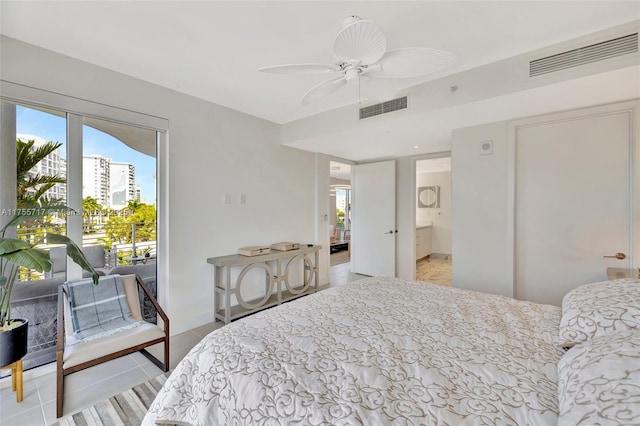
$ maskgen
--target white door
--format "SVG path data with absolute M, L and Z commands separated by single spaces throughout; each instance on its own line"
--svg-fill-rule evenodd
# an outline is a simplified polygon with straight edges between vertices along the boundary
M 352 271 L 356 273 L 373 276 L 395 276 L 395 251 L 396 229 L 395 214 L 396 210 L 395 195 L 395 161 L 381 162 L 354 166 L 353 195 L 352 250 Z
M 518 128 L 516 136 L 515 246 L 516 298 L 543 303 L 560 305 L 564 294 L 581 284 L 606 280 L 606 267 L 629 268 L 631 259 L 630 152 L 631 114 L 621 111 L 586 117 L 569 117 L 561 121 L 542 123 Z M 626 258 L 622 260 L 605 257 L 624 252 Z

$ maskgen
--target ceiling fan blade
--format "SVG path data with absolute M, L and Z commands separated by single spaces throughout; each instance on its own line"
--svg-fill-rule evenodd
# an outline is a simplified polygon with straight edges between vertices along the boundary
M 338 77 L 340 78 L 327 80 L 322 82 L 315 86 L 305 93 L 302 100 L 302 104 L 308 104 L 312 102 L 322 98 L 336 91 L 347 83 L 346 78 L 344 77 Z
M 287 65 L 271 66 L 258 69 L 262 72 L 282 74 L 304 75 L 309 74 L 327 74 L 341 72 L 340 67 L 334 65 L 316 64 L 289 64 Z
M 346 62 L 354 64 L 368 65 L 376 62 L 382 58 L 386 50 L 386 39 L 381 29 L 371 21 L 360 20 L 344 27 L 342 31 L 338 34 L 334 43 L 334 52 L 337 57 Z
M 377 77 L 388 78 L 407 78 L 420 76 L 432 73 L 448 67 L 454 64 L 456 60 L 456 56 L 452 53 L 441 50 L 429 48 L 401 48 L 386 52 L 382 58 L 378 63 L 381 66 L 379 70 L 372 69 L 369 73 Z

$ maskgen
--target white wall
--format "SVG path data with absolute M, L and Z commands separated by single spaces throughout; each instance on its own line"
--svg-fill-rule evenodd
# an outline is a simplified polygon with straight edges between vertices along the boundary
M 628 110 L 634 102 L 608 105 L 595 108 L 567 111 L 548 116 L 540 116 L 514 121 L 506 121 L 454 130 L 452 144 L 452 206 L 453 286 L 461 288 L 513 296 L 515 279 L 514 275 L 516 230 L 514 195 L 517 200 L 515 170 L 516 166 L 514 149 L 517 126 L 528 126 L 538 122 L 556 122 L 575 119 L 575 117 L 592 117 L 615 109 Z M 536 297 L 545 303 L 560 303 L 556 287 L 552 293 L 540 296 L 539 289 Z M 493 153 L 489 155 L 480 155 L 480 144 L 485 141 L 493 141 Z M 632 240 L 629 250 L 632 254 L 638 252 L 637 228 L 634 224 L 636 236 Z M 636 224 L 640 219 L 637 201 L 632 201 L 632 212 Z M 636 176 L 635 185 L 640 185 L 635 164 L 631 175 Z M 598 258 L 602 253 L 597 249 L 592 258 Z M 640 133 L 636 128 L 634 138 L 640 138 Z M 632 265 L 636 265 L 636 259 L 632 258 Z M 604 275 L 605 265 L 600 273 Z M 638 149 L 632 151 L 637 154 Z
M 431 235 L 431 249 L 432 253 L 447 254 L 451 254 L 451 171 L 444 172 L 422 172 L 416 174 L 416 187 L 433 186 L 440 186 L 440 208 L 422 208 L 416 207 L 416 225 L 432 224 Z
M 513 296 L 513 270 L 510 263 L 513 247 L 509 246 L 508 234 L 507 195 L 507 141 L 508 131 L 506 121 L 454 130 L 452 138 L 452 259 L 452 283 L 456 287 L 510 296 Z M 480 143 L 488 140 L 493 141 L 493 153 L 489 155 L 480 155 Z
M 396 160 L 396 228 L 398 232 L 396 235 L 396 276 L 403 279 L 414 280 L 416 267 L 415 256 L 415 187 L 416 180 L 415 163 L 410 156 Z
M 172 322 L 171 333 L 177 333 L 213 320 L 213 266 L 206 263 L 206 258 L 234 253 L 238 247 L 282 241 L 316 242 L 316 190 L 316 154 L 280 146 L 280 130 L 278 125 L 102 68 L 2 36 L 0 40 L 0 75 L 3 80 L 168 119 L 169 123 L 168 147 L 158 155 L 165 158 L 167 170 L 161 161 L 159 174 L 165 174 L 166 188 L 160 188 L 159 195 L 166 194 L 168 240 L 166 282 L 160 284 L 168 287 L 166 309 Z M 231 193 L 232 203 L 226 206 L 222 203 L 223 193 Z M 246 194 L 246 205 L 239 204 L 240 194 Z
M 316 241 L 323 247 L 320 252 L 319 257 L 320 283 L 329 283 L 330 254 L 330 250 L 329 246 L 330 242 L 329 229 L 330 214 L 331 210 L 329 193 L 330 189 L 330 157 L 323 154 L 317 154 L 316 159 L 316 214 Z

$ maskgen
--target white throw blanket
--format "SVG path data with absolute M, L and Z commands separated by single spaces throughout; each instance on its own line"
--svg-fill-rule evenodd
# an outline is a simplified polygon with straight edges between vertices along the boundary
M 368 278 L 341 287 L 329 289 L 259 313 L 216 330 L 196 345 L 177 367 L 155 399 L 143 424 L 172 423 L 196 425 L 295 424 L 367 425 L 408 424 L 446 425 L 482 424 L 499 425 L 551 425 L 557 422 L 557 363 L 564 352 L 553 344 L 558 332 L 560 308 L 548 305 L 540 305 L 492 295 L 391 278 Z

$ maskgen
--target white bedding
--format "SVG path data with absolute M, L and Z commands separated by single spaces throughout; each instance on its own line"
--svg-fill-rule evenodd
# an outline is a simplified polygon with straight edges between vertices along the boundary
M 150 408 L 143 424 L 166 423 L 201 425 L 293 424 L 306 425 L 408 425 L 413 424 L 442 425 L 555 425 L 557 421 L 557 364 L 563 353 L 555 344 L 561 315 L 560 308 L 418 282 L 376 277 L 353 282 L 343 287 L 329 289 L 259 313 L 216 330 L 197 344 L 172 373 Z

